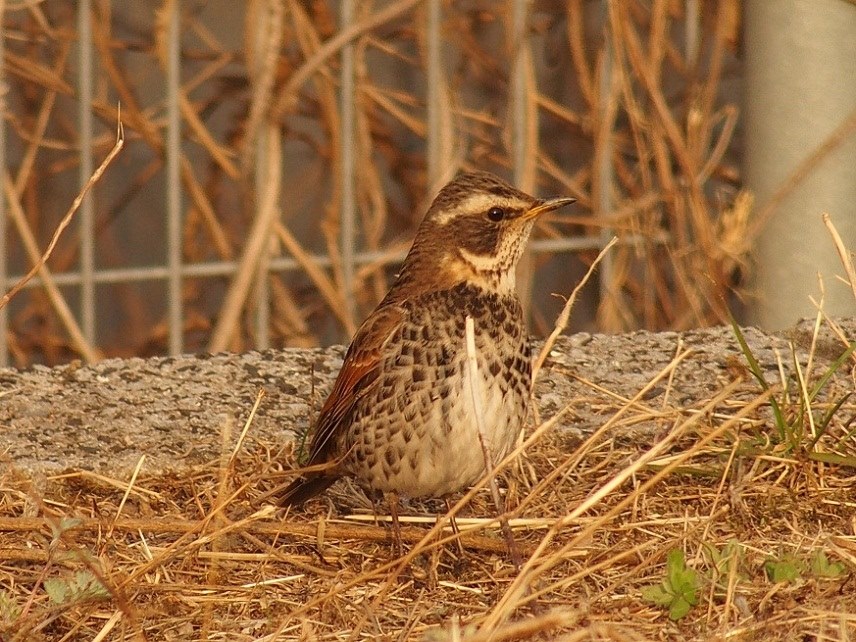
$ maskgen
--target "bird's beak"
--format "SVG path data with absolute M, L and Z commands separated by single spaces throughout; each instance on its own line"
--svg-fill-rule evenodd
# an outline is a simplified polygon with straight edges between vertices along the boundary
M 532 208 L 523 214 L 522 218 L 526 220 L 534 218 L 544 213 L 556 210 L 566 205 L 574 203 L 578 199 L 567 197 L 560 197 L 537 202 Z

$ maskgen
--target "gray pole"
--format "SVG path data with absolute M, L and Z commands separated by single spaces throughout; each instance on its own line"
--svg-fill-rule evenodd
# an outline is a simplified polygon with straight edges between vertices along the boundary
M 170 5 L 172 10 L 168 18 L 166 76 L 166 173 L 167 259 L 169 272 L 168 285 L 168 325 L 169 331 L 168 346 L 169 354 L 174 356 L 182 352 L 184 346 L 182 296 L 182 199 L 180 171 L 180 165 L 182 138 L 180 104 L 181 81 L 180 77 L 181 35 L 181 2 L 177 1 Z
M 847 125 L 856 115 L 856 5 L 845 0 L 747 0 L 745 7 L 746 72 L 745 77 L 745 178 L 747 187 L 756 195 L 756 212 L 767 218 L 756 249 L 758 264 L 754 288 L 759 297 L 750 313 L 753 322 L 767 329 L 782 329 L 801 317 L 812 316 L 817 312 L 808 297 L 819 298 L 818 272 L 823 277 L 826 294 L 824 310 L 832 316 L 856 314 L 856 305 L 851 290 L 835 278 L 844 271 L 820 215 L 828 211 L 847 248 L 856 252 L 856 131 Z M 822 145 L 831 150 L 818 156 Z

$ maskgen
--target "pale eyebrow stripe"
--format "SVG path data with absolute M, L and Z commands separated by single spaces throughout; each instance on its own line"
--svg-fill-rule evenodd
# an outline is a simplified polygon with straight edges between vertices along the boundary
M 436 217 L 436 221 L 442 225 L 446 224 L 463 211 L 487 211 L 491 206 L 510 207 L 519 207 L 519 202 L 510 198 L 484 193 L 476 193 L 468 196 L 462 201 L 454 207 L 444 212 Z

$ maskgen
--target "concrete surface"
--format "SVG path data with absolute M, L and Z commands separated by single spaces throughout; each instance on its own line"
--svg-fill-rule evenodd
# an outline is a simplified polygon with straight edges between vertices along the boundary
M 266 392 L 245 444 L 249 447 L 286 441 L 309 424 L 342 362 L 343 347 L 311 350 L 293 349 L 259 352 L 126 360 L 110 359 L 91 366 L 36 367 L 29 370 L 0 369 L 0 468 L 10 465 L 24 472 L 48 474 L 70 469 L 84 469 L 125 478 L 145 453 L 147 474 L 178 469 L 218 458 L 224 428 L 231 420 L 233 443 L 247 418 L 260 387 Z M 569 403 L 571 408 L 558 428 L 588 433 L 599 427 L 621 403 L 580 380 L 586 380 L 618 395 L 633 396 L 675 356 L 679 342 L 694 353 L 676 372 L 668 403 L 686 406 L 708 398 L 737 375 L 744 361 L 730 328 L 721 327 L 682 333 L 634 333 L 615 336 L 580 334 L 558 340 L 535 388 L 541 419 L 552 416 Z M 804 362 L 811 339 L 811 323 L 805 322 L 784 333 L 767 335 L 750 328 L 744 332 L 756 356 L 773 380 L 779 379 L 774 348 L 790 363 L 788 340 L 793 340 Z M 844 350 L 840 340 L 824 330 L 815 359 L 820 364 L 833 360 Z M 840 321 L 850 341 L 856 340 L 856 319 Z M 645 399 L 654 407 L 667 388 L 663 383 Z M 758 389 L 756 382 L 746 380 L 746 392 Z

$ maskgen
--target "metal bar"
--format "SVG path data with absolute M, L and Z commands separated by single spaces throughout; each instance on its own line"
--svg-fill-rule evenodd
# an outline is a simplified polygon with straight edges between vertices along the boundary
M 80 0 L 78 7 L 78 36 L 79 72 L 78 89 L 79 93 L 78 118 L 80 131 L 79 140 L 79 155 L 80 163 L 79 174 L 81 187 L 87 183 L 93 172 L 93 122 L 91 105 L 93 101 L 93 49 L 91 15 L 91 0 Z M 80 291 L 81 327 L 84 337 L 90 345 L 96 346 L 96 311 L 94 271 L 95 267 L 94 254 L 94 202 L 91 192 L 85 196 L 80 209 L 80 266 L 81 278 Z
M 602 0 L 601 5 L 604 30 L 604 38 L 602 62 L 598 95 L 600 103 L 598 107 L 601 123 L 608 112 L 613 86 L 613 56 L 609 4 L 611 0 Z M 614 177 L 614 170 L 612 161 L 613 145 L 613 135 L 605 137 L 604 148 L 600 156 L 600 165 L 598 169 L 597 201 L 594 205 L 599 216 L 604 217 L 612 210 L 612 188 Z M 611 254 L 604 257 L 601 268 L 598 273 L 600 301 L 606 300 L 614 278 L 614 262 Z M 604 225 L 600 234 L 601 245 L 605 246 L 614 235 L 614 231 Z
M 698 56 L 700 41 L 701 13 L 700 11 L 699 0 L 687 0 L 686 4 L 685 19 L 685 54 L 688 66 L 694 69 L 698 62 Z
M 537 146 L 534 150 L 530 144 L 529 130 L 533 127 L 537 129 L 537 109 L 533 110 L 530 96 L 529 77 L 531 70 L 530 46 L 527 27 L 529 0 L 512 0 L 511 33 L 512 73 L 509 102 L 509 115 L 511 119 L 511 156 L 513 171 L 513 180 L 516 186 L 530 193 L 535 193 Z M 528 318 L 532 301 L 532 285 L 534 281 L 534 266 L 532 262 L 532 250 L 527 248 L 518 264 L 516 272 L 517 288 L 525 314 Z
M 270 273 L 271 244 L 269 239 L 263 246 L 256 273 L 254 293 L 255 299 L 255 330 L 254 349 L 263 350 L 270 347 L 270 285 L 267 277 Z M 261 197 L 271 185 L 271 162 L 278 162 L 270 157 L 270 137 L 279 134 L 265 118 L 258 128 L 254 143 L 254 205 L 257 217 L 261 215 Z M 256 21 L 251 26 L 256 42 L 265 46 L 257 46 L 250 62 L 253 66 L 251 78 L 256 85 L 264 76 L 264 68 L 269 62 L 267 55 L 271 36 L 275 28 L 271 21 L 284 19 L 281 13 L 272 10 L 273 2 L 262 3 L 263 9 L 255 13 Z
M 267 275 L 271 272 L 269 267 L 271 255 L 270 250 L 271 244 L 269 238 L 262 248 L 262 255 L 259 260 L 255 282 L 255 328 L 254 349 L 263 350 L 270 347 L 270 287 Z M 270 180 L 270 165 L 268 137 L 276 134 L 266 122 L 260 129 L 256 140 L 255 173 L 255 204 L 258 212 L 260 203 L 259 197 L 264 191 Z
M 182 200 L 180 174 L 181 142 L 181 123 L 179 110 L 180 94 L 180 62 L 181 6 L 179 0 L 175 0 L 167 5 L 172 9 L 168 19 L 168 42 L 166 78 L 167 90 L 166 102 L 167 108 L 166 174 L 167 190 L 166 199 L 167 221 L 168 304 L 169 354 L 174 355 L 181 354 L 183 347 L 183 323 L 181 289 L 181 262 Z
M 165 280 L 171 275 L 168 267 L 153 266 L 151 267 L 103 269 L 95 272 L 94 276 L 96 284 L 105 284 Z M 540 239 L 529 242 L 529 249 L 535 253 L 555 253 L 589 251 L 602 248 L 605 243 L 603 237 L 571 237 L 567 238 Z M 208 278 L 228 276 L 234 273 L 237 268 L 236 262 L 224 261 L 203 263 L 183 264 L 180 272 L 182 278 Z M 374 251 L 354 254 L 356 266 L 371 264 L 391 265 L 401 263 L 406 255 L 406 251 L 395 252 Z M 284 272 L 300 270 L 302 266 L 293 259 L 288 257 L 277 257 L 270 260 L 270 272 Z M 79 285 L 81 277 L 79 272 L 66 272 L 52 275 L 56 285 L 68 286 Z M 652 238 L 633 235 L 623 236 L 619 244 L 631 245 L 645 241 L 650 243 Z M 330 257 L 323 255 L 310 255 L 310 259 L 319 266 L 329 268 L 332 263 Z M 24 288 L 38 287 L 42 284 L 37 275 Z M 9 285 L 16 283 L 23 275 L 10 275 L 7 280 Z M 654 240 L 665 244 L 668 237 Z
M 342 62 L 340 78 L 341 128 L 341 144 L 340 157 L 341 167 L 340 240 L 342 281 L 345 311 L 349 318 L 354 318 L 356 309 L 354 288 L 355 278 L 356 228 L 355 177 L 355 157 L 354 150 L 356 143 L 355 118 L 355 76 L 354 45 L 350 43 L 342 48 L 341 58 Z M 344 30 L 354 21 L 356 0 L 341 0 L 340 28 Z
M 512 40 L 513 72 L 511 100 L 512 138 L 512 156 L 514 180 L 517 186 L 526 191 L 533 191 L 534 185 L 528 184 L 533 177 L 529 175 L 531 150 L 528 149 L 527 129 L 531 118 L 536 116 L 528 113 L 528 100 L 526 82 L 526 55 L 528 46 L 526 29 L 527 17 L 527 0 L 513 0 L 512 13 Z
M 443 171 L 442 162 L 441 102 L 444 85 L 442 62 L 440 34 L 441 30 L 442 10 L 441 0 L 429 0 L 427 8 L 426 46 L 427 58 L 427 185 L 434 186 L 438 184 Z
M 0 193 L 0 294 L 5 294 L 5 289 L 17 281 L 8 278 L 7 225 L 6 200 L 4 195 Z M 9 329 L 8 305 L 0 309 L 0 368 L 9 365 L 9 349 L 7 340 Z M 5 42 L 4 31 L 0 29 L 0 116 L 5 116 L 7 104 L 6 98 L 8 94 L 5 77 Z M 7 167 L 6 148 L 6 136 L 5 117 L 0 117 L 0 167 Z M 5 4 L 4 0 L 0 0 L 0 18 L 4 15 Z

